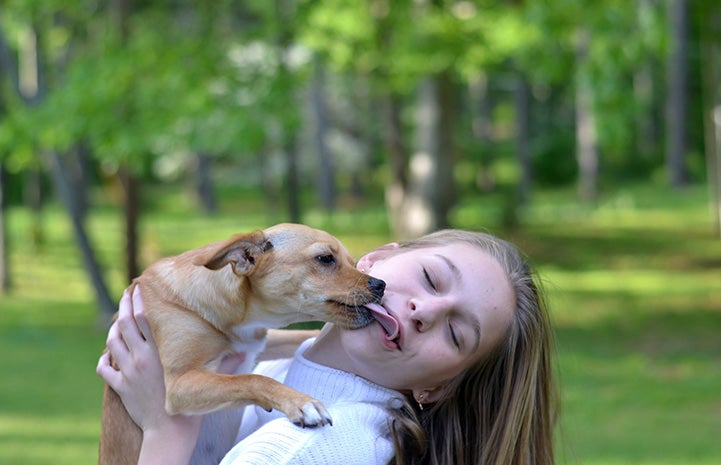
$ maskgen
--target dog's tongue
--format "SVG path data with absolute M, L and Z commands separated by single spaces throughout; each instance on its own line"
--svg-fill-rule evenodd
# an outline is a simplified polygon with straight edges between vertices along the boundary
M 371 303 L 364 306 L 371 311 L 375 319 L 379 322 L 386 332 L 386 338 L 389 340 L 393 340 L 398 336 L 399 328 L 398 322 L 392 317 L 388 313 L 381 305 L 375 303 Z

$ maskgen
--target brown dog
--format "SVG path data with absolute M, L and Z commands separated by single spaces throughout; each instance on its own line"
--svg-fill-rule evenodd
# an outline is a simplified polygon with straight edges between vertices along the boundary
M 262 350 L 266 328 L 278 328 L 294 322 L 318 320 L 330 321 L 350 329 L 366 326 L 373 318 L 364 305 L 380 301 L 386 283 L 357 271 L 353 259 L 340 242 L 328 233 L 300 225 L 282 224 L 261 231 L 235 236 L 227 241 L 211 244 L 156 262 L 130 285 L 141 285 L 146 317 L 156 342 L 164 371 L 166 390 L 166 410 L 171 414 L 202 414 L 254 404 L 281 411 L 292 421 L 303 426 L 330 424 L 330 417 L 321 403 L 269 378 L 248 374 L 226 375 L 214 373 L 222 358 L 233 352 L 245 352 L 250 362 Z M 117 394 L 106 384 L 103 402 L 102 430 L 98 462 L 102 465 L 137 464 L 142 433 L 129 416 Z M 195 463 L 216 463 L 232 446 L 238 419 L 236 414 L 231 423 L 225 411 L 204 417 L 202 430 L 213 431 L 201 436 L 193 459 Z M 227 423 L 207 425 L 212 419 Z

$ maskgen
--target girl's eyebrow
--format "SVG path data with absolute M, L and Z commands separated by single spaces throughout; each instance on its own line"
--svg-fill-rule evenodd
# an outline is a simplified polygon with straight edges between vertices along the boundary
M 455 279 L 460 280 L 462 276 L 460 271 L 456 265 L 447 257 L 443 255 L 439 254 L 434 254 L 435 256 L 439 258 L 445 263 L 452 273 Z

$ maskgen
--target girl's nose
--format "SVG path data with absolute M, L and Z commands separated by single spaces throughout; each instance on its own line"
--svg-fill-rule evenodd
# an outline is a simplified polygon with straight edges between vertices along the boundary
M 436 298 L 428 298 L 424 299 L 411 299 L 409 303 L 411 312 L 410 316 L 419 331 L 425 331 L 429 329 L 440 319 L 442 319 L 449 309 L 448 303 L 442 299 Z

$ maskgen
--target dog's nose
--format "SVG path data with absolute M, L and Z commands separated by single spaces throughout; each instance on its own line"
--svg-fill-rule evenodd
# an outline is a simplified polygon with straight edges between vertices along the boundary
M 368 280 L 368 286 L 374 296 L 379 300 L 383 295 L 385 289 L 386 283 L 382 280 L 376 278 L 370 277 Z

